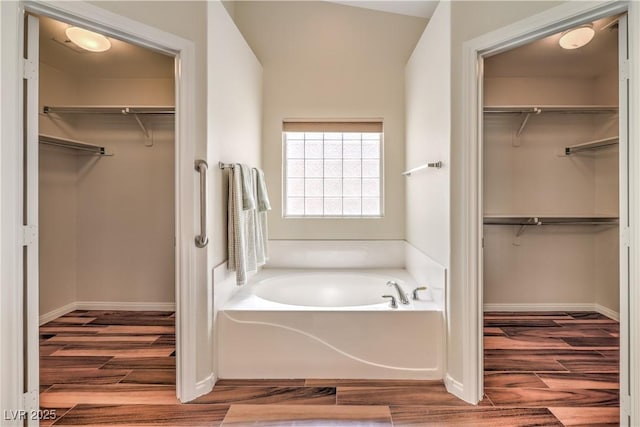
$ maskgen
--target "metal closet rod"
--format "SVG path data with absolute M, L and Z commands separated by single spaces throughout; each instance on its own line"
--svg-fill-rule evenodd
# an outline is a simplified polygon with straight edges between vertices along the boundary
M 615 225 L 619 224 L 619 219 L 615 217 L 505 217 L 503 218 L 485 218 L 483 222 L 486 225 L 513 225 L 528 226 L 551 225 Z
M 79 141 L 56 137 L 49 135 L 39 134 L 39 143 L 47 145 L 50 145 L 73 150 L 84 151 L 97 155 L 102 156 L 111 156 L 114 154 L 107 153 L 105 147 L 94 145 Z
M 175 114 L 175 107 L 169 106 L 43 106 L 43 114 L 58 113 L 81 114 L 120 114 L 124 115 L 147 114 L 172 115 Z

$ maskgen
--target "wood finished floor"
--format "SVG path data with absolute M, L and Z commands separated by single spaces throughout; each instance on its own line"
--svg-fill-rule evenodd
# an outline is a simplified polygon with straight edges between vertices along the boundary
M 212 392 L 188 404 L 180 404 L 175 397 L 175 342 L 173 313 L 160 312 L 75 311 L 40 327 L 41 408 L 56 410 L 56 420 L 43 421 L 40 425 L 71 426 L 277 426 L 478 426 L 482 427 L 618 425 L 618 343 L 619 323 L 596 313 L 485 313 L 485 399 L 477 406 L 469 405 L 447 393 L 441 381 L 335 380 L 317 379 L 265 380 L 219 380 Z

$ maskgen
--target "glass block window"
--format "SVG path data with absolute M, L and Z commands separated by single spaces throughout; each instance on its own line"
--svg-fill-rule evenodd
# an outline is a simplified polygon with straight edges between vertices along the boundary
M 382 217 L 382 122 L 343 123 L 337 122 L 285 122 L 283 126 L 284 154 L 284 217 Z

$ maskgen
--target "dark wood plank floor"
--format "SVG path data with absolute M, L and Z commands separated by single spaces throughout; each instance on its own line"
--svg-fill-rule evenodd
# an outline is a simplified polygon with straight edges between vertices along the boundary
M 507 426 L 618 425 L 618 323 L 596 313 L 485 313 L 485 399 L 477 406 L 469 405 L 447 393 L 441 381 L 332 380 L 326 379 L 254 380 L 219 380 L 212 392 L 188 404 L 180 404 L 175 397 L 175 355 L 174 314 L 165 312 L 75 311 L 41 327 L 41 407 L 47 410 L 55 410 L 57 418 L 40 424 L 60 426 L 78 425 L 239 426 Z

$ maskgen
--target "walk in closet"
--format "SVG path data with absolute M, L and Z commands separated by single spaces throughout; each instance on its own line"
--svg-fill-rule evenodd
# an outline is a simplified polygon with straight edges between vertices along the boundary
M 74 309 L 137 310 L 143 309 L 172 310 L 174 306 L 175 285 L 174 224 L 174 58 L 109 38 L 112 47 L 107 52 L 89 52 L 70 42 L 64 32 L 71 25 L 40 16 L 39 108 L 39 228 L 40 232 L 39 261 L 40 322 L 46 322 Z
M 565 50 L 559 45 L 560 33 L 488 58 L 485 62 L 483 135 L 484 275 L 484 305 L 488 311 L 597 311 L 617 320 L 619 310 L 619 272 L 618 219 L 619 215 L 618 118 L 618 35 L 616 17 L 610 17 L 592 23 L 596 35 L 588 45 L 575 49 Z

